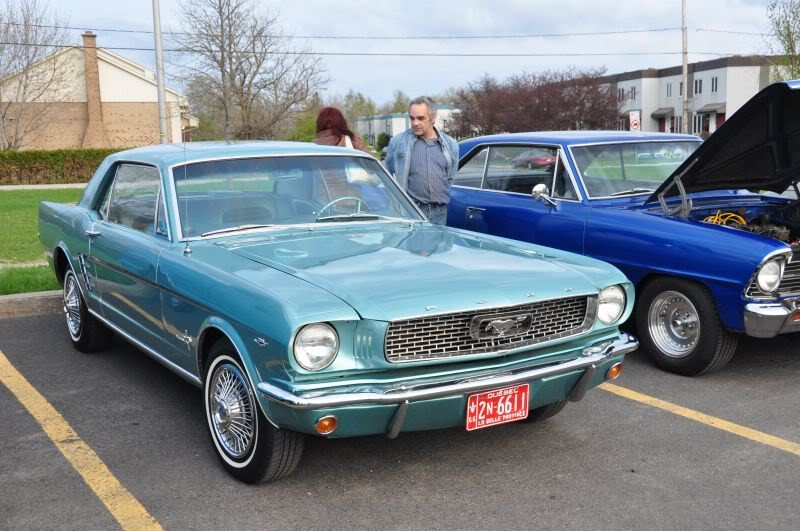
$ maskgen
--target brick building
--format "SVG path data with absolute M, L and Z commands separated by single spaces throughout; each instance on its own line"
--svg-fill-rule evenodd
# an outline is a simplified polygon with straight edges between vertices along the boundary
M 86 31 L 83 35 L 83 47 L 76 46 L 63 49 L 32 68 L 57 68 L 59 73 L 56 81 L 45 91 L 23 105 L 13 99 L 15 75 L 0 81 L 0 102 L 11 102 L 10 120 L 14 119 L 14 113 L 21 114 L 39 108 L 48 111 L 36 113 L 42 123 L 36 124 L 34 133 L 29 135 L 22 149 L 51 149 L 93 147 L 123 148 L 159 143 L 159 129 L 157 87 L 155 73 L 111 51 L 97 47 L 95 34 Z M 188 129 L 197 125 L 197 119 L 188 114 L 188 103 L 185 97 L 168 87 L 166 91 L 168 142 L 181 142 L 185 136 L 188 141 Z

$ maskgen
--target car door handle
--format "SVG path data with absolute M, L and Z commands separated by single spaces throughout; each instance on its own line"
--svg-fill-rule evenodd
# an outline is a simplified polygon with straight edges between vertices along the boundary
M 466 207 L 466 211 L 471 214 L 478 212 L 485 212 L 486 210 L 485 208 L 475 207 Z
M 102 235 L 103 234 L 99 231 L 93 229 L 89 229 L 85 231 L 85 235 L 89 237 L 90 238 L 94 238 Z

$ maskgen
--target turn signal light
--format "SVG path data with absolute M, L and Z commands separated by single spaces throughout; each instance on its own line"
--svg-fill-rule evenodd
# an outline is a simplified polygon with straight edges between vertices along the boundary
M 606 374 L 606 380 L 613 380 L 617 378 L 621 374 L 623 367 L 622 363 L 617 363 L 610 368 Z
M 327 435 L 333 433 L 336 429 L 338 425 L 338 419 L 334 416 L 327 416 L 318 420 L 315 425 L 315 428 L 318 433 L 322 435 Z

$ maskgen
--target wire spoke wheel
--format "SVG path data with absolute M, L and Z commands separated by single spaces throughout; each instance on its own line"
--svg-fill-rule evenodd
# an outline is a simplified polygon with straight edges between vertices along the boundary
M 255 405 L 244 376 L 236 366 L 229 363 L 224 363 L 216 368 L 211 381 L 211 395 L 209 399 L 209 407 L 214 431 L 217 439 L 227 453 L 234 459 L 246 457 L 251 450 L 255 440 Z
M 73 338 L 79 338 L 81 331 L 81 303 L 79 289 L 76 278 L 73 274 L 69 274 L 65 280 L 63 293 L 64 311 L 69 332 Z
M 691 354 L 698 344 L 701 330 L 699 314 L 693 303 L 684 295 L 676 291 L 665 291 L 658 295 L 651 303 L 648 314 L 648 325 L 651 338 L 658 348 L 666 355 L 673 358 L 682 358 Z

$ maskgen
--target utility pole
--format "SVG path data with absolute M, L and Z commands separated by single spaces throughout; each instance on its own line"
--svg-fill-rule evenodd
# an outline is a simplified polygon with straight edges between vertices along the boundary
M 685 134 L 689 132 L 688 124 L 689 118 L 689 104 L 688 95 L 689 91 L 688 80 L 688 58 L 687 13 L 687 0 L 682 0 L 682 81 L 683 85 L 682 110 L 682 123 L 681 132 Z
M 159 136 L 161 144 L 169 143 L 167 131 L 166 101 L 165 97 L 164 74 L 160 17 L 160 11 L 159 0 L 153 0 L 153 18 L 155 43 L 156 65 L 157 88 L 158 100 L 159 128 Z

